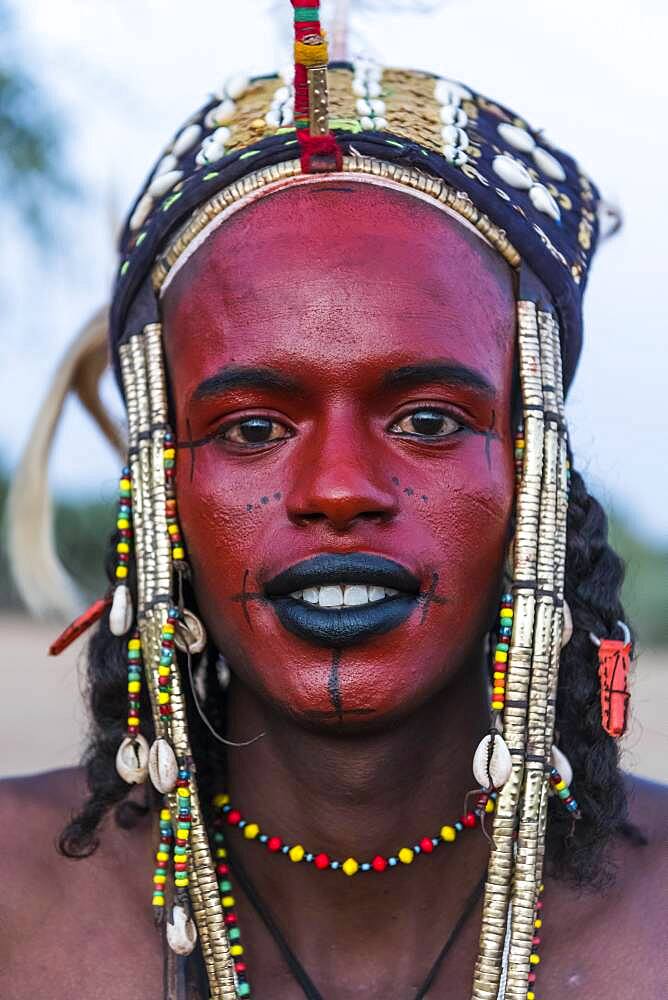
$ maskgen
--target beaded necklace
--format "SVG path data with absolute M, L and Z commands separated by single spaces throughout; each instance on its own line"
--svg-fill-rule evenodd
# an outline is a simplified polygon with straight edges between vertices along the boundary
M 324 852 L 308 852 L 301 844 L 289 845 L 277 836 L 271 836 L 262 832 L 259 825 L 244 818 L 240 811 L 231 805 L 229 795 L 223 793 L 214 797 L 213 804 L 217 814 L 214 826 L 222 841 L 224 824 L 237 827 L 242 830 L 245 839 L 262 844 L 271 853 L 287 856 L 294 863 L 313 864 L 316 869 L 339 871 L 351 877 L 360 872 L 383 872 L 399 866 L 411 864 L 419 854 L 431 854 L 439 845 L 454 842 L 463 829 L 471 829 L 484 822 L 484 815 L 494 812 L 496 793 L 479 792 L 476 796 L 474 810 L 466 812 L 454 824 L 441 826 L 438 836 L 426 836 L 411 846 L 401 847 L 394 855 L 386 856 L 378 854 L 372 860 L 360 862 L 352 856 L 343 861 L 332 859 Z
M 402 849 L 389 858 L 376 857 L 387 862 L 384 866 L 348 859 L 355 863 L 345 868 L 345 863 L 333 861 L 323 853 L 306 852 L 301 845 L 290 846 L 278 838 L 262 833 L 258 824 L 244 819 L 239 810 L 233 808 L 226 792 L 214 797 L 213 841 L 219 889 L 235 972 L 237 998 L 249 998 L 251 994 L 245 950 L 242 941 L 231 877 L 232 869 L 246 895 L 272 936 L 307 1000 L 323 1000 L 321 995 L 288 944 L 237 857 L 232 855 L 225 843 L 225 826 L 235 826 L 242 830 L 245 838 L 263 844 L 271 853 L 284 854 L 294 863 L 310 863 L 320 870 L 342 871 L 351 877 L 359 872 L 384 871 L 412 862 L 416 854 L 430 853 L 441 843 L 453 842 L 464 829 L 471 829 L 484 822 L 484 815 L 493 811 L 496 795 L 481 793 L 476 798 L 475 810 L 465 814 L 451 826 L 441 827 L 440 837 L 425 838 L 411 848 Z M 484 876 L 470 895 L 457 921 L 414 999 L 424 998 L 435 980 L 441 965 L 457 938 L 484 889 Z M 537 949 L 541 942 L 539 931 L 542 926 L 542 898 L 536 904 L 526 1000 L 536 1000 L 534 987 L 540 956 Z M 432 849 L 424 849 L 428 840 Z M 538 896 L 544 891 L 541 884 Z

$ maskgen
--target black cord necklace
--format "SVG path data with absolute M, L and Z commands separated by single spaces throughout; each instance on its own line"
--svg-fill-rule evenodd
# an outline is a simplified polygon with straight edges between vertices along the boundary
M 230 865 L 244 893 L 269 932 L 291 972 L 307 1000 L 325 1000 L 315 985 L 283 935 L 265 902 L 261 898 L 236 854 L 231 851 L 228 843 L 227 848 Z M 411 1000 L 424 1000 L 435 981 L 442 964 L 455 943 L 482 894 L 487 876 L 483 875 L 468 897 L 458 918 L 423 982 Z

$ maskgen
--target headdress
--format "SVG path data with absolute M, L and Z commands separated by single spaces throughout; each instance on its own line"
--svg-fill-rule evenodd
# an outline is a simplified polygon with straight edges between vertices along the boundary
M 564 621 L 563 597 L 569 472 L 564 396 L 575 372 L 582 341 L 581 300 L 599 234 L 597 189 L 573 160 L 512 111 L 458 82 L 428 73 L 382 67 L 370 61 L 330 63 L 317 0 L 294 0 L 295 64 L 288 74 L 229 79 L 183 126 L 163 151 L 143 186 L 123 231 L 110 319 L 112 358 L 128 409 L 129 461 L 121 483 L 117 577 L 111 629 L 129 635 L 130 691 L 128 737 L 120 752 L 120 768 L 146 770 L 145 750 L 139 740 L 138 685 L 148 683 L 158 745 L 151 774 L 167 798 L 164 848 L 173 836 L 178 847 L 177 894 L 181 920 L 192 906 L 213 997 L 236 1000 L 240 984 L 198 796 L 175 645 L 192 643 L 187 628 L 182 632 L 179 591 L 186 560 L 173 489 L 175 450 L 170 429 L 160 321 L 160 294 L 176 270 L 216 226 L 251 202 L 293 185 L 310 184 L 314 174 L 390 186 L 440 206 L 474 229 L 501 254 L 516 275 L 518 347 L 523 432 L 517 443 L 518 479 L 512 589 L 504 625 L 508 639 L 500 653 L 491 707 L 510 754 L 509 776 L 498 796 L 473 993 L 475 1000 L 526 998 L 543 857 L 552 754 L 556 691 Z M 133 610 L 127 580 L 129 564 L 136 566 L 136 605 Z M 488 777 L 495 762 L 494 735 L 486 743 Z

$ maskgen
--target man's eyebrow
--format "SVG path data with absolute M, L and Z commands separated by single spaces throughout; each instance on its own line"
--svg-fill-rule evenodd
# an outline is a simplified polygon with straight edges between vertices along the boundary
M 218 395 L 230 390 L 239 388 L 276 390 L 293 393 L 302 391 L 299 383 L 294 379 L 274 369 L 263 367 L 229 365 L 221 369 L 216 373 L 201 382 L 194 391 L 192 399 L 199 400 Z
M 451 386 L 469 388 L 493 398 L 496 394 L 495 388 L 479 371 L 460 364 L 449 362 L 429 362 L 400 367 L 386 374 L 382 381 L 383 389 L 403 389 L 430 383 L 440 383 Z

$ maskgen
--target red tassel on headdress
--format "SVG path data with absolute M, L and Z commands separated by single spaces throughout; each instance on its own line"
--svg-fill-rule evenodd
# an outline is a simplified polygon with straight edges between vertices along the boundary
M 632 644 L 623 640 L 601 639 L 598 647 L 602 721 L 603 728 L 609 735 L 616 738 L 622 736 L 626 730 L 630 695 L 628 687 L 628 678 L 630 665 Z
M 102 615 L 112 602 L 111 596 L 96 601 L 81 615 L 71 623 L 49 647 L 49 655 L 57 656 L 66 649 L 100 619 Z
M 306 173 L 342 170 L 342 154 L 335 137 L 329 129 L 326 69 L 328 62 L 328 49 L 325 35 L 320 26 L 320 0 L 291 0 L 295 13 L 295 42 L 294 46 L 295 62 L 295 99 L 294 118 L 299 145 L 302 171 Z

